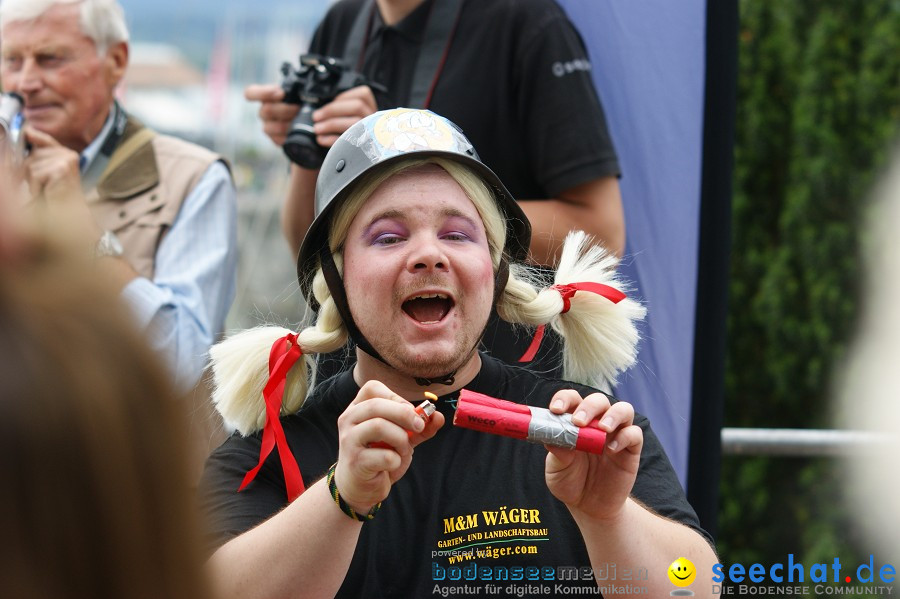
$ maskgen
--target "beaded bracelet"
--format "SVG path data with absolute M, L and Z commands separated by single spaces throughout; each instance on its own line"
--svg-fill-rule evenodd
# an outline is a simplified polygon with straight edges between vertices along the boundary
M 335 473 L 337 462 L 335 462 L 328 470 L 326 477 L 327 485 L 331 496 L 343 513 L 352 518 L 358 521 L 365 522 L 373 519 L 383 503 L 381 501 L 372 507 L 367 514 L 360 515 L 347 504 L 340 495 L 335 482 Z

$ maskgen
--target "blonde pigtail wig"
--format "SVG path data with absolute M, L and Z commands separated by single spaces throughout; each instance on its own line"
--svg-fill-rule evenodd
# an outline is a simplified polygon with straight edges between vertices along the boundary
M 256 327 L 236 334 L 213 346 L 210 351 L 213 386 L 212 400 L 226 425 L 246 436 L 261 430 L 266 423 L 266 408 L 263 391 L 269 379 L 269 356 L 273 343 L 293 332 L 281 327 Z M 347 333 L 319 269 L 313 283 L 314 294 L 321 307 L 314 325 L 303 329 L 297 334 L 297 341 L 303 353 L 302 359 L 298 360 L 287 374 L 282 403 L 281 414 L 295 413 L 305 401 L 310 384 L 310 375 L 315 371 L 314 354 L 331 352 L 343 346 L 347 339 Z
M 510 272 L 510 278 L 497 306 L 500 317 L 510 322 L 533 325 L 548 324 L 564 338 L 563 361 L 563 375 L 565 379 L 584 384 L 607 391 L 615 384 L 616 377 L 635 362 L 639 337 L 636 323 L 644 317 L 646 310 L 636 301 L 627 297 L 615 302 L 597 293 L 581 291 L 564 299 L 559 287 L 583 283 L 605 285 L 624 293 L 630 291 L 625 282 L 616 275 L 618 260 L 601 246 L 592 243 L 590 238 L 582 231 L 573 231 L 567 235 L 557 269 L 553 286 L 538 290 L 526 266 L 515 265 Z
M 619 373 L 633 365 L 636 360 L 639 335 L 637 324 L 646 315 L 646 308 L 635 300 L 627 297 L 616 303 L 596 293 L 580 292 L 572 296 L 570 310 L 556 317 L 553 326 L 566 340 L 563 356 L 566 375 L 602 390 L 611 390 Z M 612 287 L 625 294 L 631 291 L 629 285 L 617 275 L 618 259 L 600 245 L 592 244 L 590 239 L 583 231 L 575 231 L 567 236 L 555 278 L 555 285 L 568 285 L 583 282 L 593 282 Z

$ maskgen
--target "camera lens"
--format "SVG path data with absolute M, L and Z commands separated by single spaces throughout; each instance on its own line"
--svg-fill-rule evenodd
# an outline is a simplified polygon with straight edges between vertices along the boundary
M 289 135 L 283 147 L 285 154 L 295 163 L 302 167 L 312 169 L 320 167 L 324 159 L 322 148 L 304 132 L 292 131 Z
M 312 116 L 313 107 L 308 104 L 303 104 L 299 113 L 295 119 L 283 145 L 283 150 L 290 160 L 302 167 L 311 169 L 318 168 L 323 163 L 325 151 L 317 144 L 312 122 Z

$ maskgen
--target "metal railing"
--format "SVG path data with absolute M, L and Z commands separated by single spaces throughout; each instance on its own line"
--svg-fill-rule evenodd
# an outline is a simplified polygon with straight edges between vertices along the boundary
M 723 455 L 765 455 L 799 457 L 841 457 L 864 452 L 880 451 L 893 445 L 895 449 L 898 445 L 898 436 L 889 434 L 865 431 L 819 429 L 741 428 L 724 427 L 721 432 Z

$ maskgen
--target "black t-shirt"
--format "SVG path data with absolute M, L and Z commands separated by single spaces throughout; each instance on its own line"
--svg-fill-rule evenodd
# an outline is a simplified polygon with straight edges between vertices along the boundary
M 555 585 L 597 587 L 588 570 L 591 566 L 579 531 L 564 504 L 555 499 L 546 487 L 544 472 L 545 448 L 522 441 L 456 427 L 451 424 L 459 392 L 439 398 L 437 405 L 448 421 L 435 437 L 417 447 L 409 471 L 394 486 L 374 520 L 365 523 L 339 596 L 426 597 L 452 586 L 534 585 L 525 596 L 554 596 L 566 594 Z M 201 485 L 203 502 L 214 528 L 214 547 L 264 521 L 283 508 L 287 499 L 280 463 L 274 451 L 254 480 L 243 492 L 236 492 L 244 476 L 258 461 L 261 435 L 247 437 L 233 436 L 210 456 Z M 337 419 L 359 390 L 349 371 L 323 383 L 297 414 L 281 418 L 286 435 L 307 487 L 323 476 L 338 455 Z M 634 419 L 645 433 L 639 473 L 631 496 L 656 512 L 695 529 L 705 536 L 655 435 L 644 417 Z M 556 390 L 573 387 L 585 396 L 594 389 L 544 378 L 522 368 L 509 366 L 482 353 L 483 369 L 465 388 L 511 401 L 545 407 Z M 613 572 L 597 573 L 615 583 L 639 585 L 648 574 L 638 555 L 618 561 Z
M 561 8 L 552 0 L 465 0 L 428 108 L 458 124 L 472 142 L 481 159 L 499 176 L 516 200 L 548 199 L 567 189 L 597 178 L 620 175 L 618 160 L 609 135 L 602 106 L 592 82 L 588 57 L 583 41 Z M 408 105 L 414 69 L 434 0 L 427 0 L 394 26 L 386 26 L 375 9 L 359 69 L 370 79 L 387 87 L 387 93 L 376 93 L 379 110 Z M 333 6 L 315 32 L 309 52 L 344 58 L 347 41 L 357 16 L 362 10 L 368 15 L 374 0 L 342 0 Z M 483 339 L 486 351 L 514 365 L 530 345 L 532 331 L 517 329 L 493 316 Z M 537 356 L 526 366 L 536 372 L 562 376 L 559 338 L 549 328 Z M 319 368 L 323 379 L 337 372 L 342 365 L 333 354 Z

